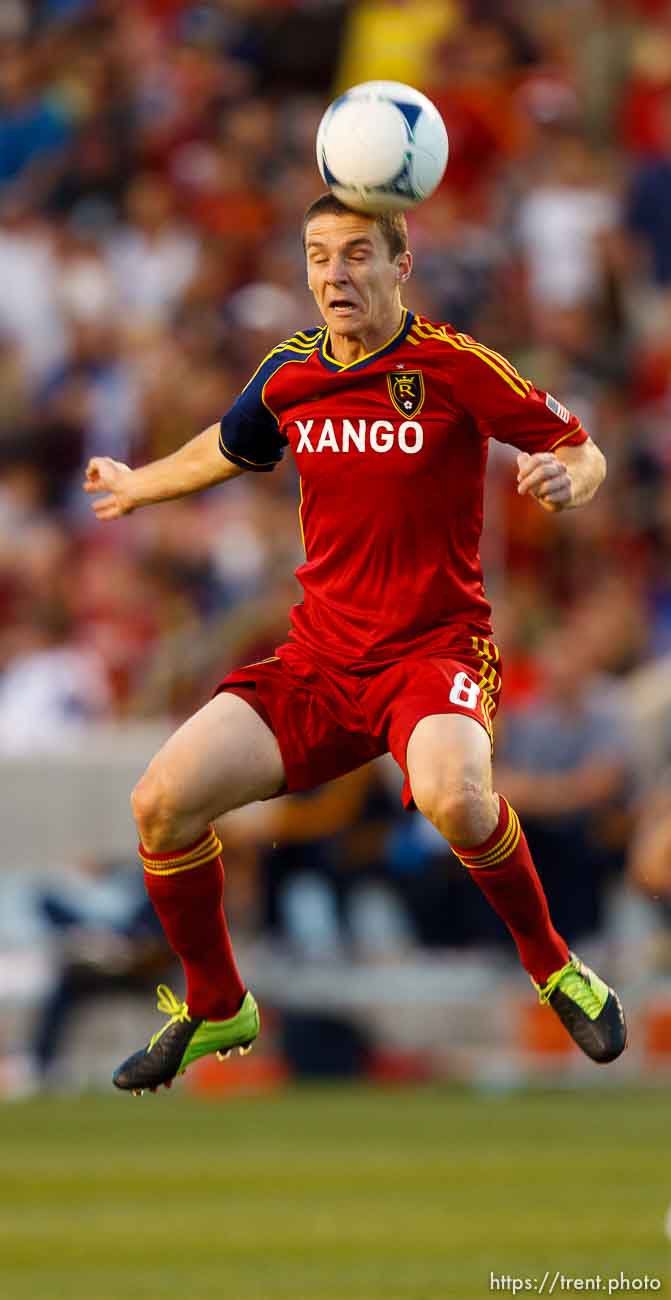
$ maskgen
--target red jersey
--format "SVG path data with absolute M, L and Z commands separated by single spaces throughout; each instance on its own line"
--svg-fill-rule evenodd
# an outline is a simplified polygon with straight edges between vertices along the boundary
M 331 356 L 327 326 L 301 331 L 272 350 L 221 422 L 220 451 L 237 466 L 254 471 L 272 471 L 289 445 L 300 473 L 300 519 L 306 558 L 297 573 L 305 599 L 291 611 L 292 638 L 323 660 L 357 669 L 388 663 L 415 652 L 446 653 L 465 632 L 490 633 L 490 607 L 484 593 L 479 548 L 483 517 L 483 487 L 490 436 L 527 452 L 552 451 L 562 444 L 577 445 L 587 440 L 578 420 L 552 396 L 533 387 L 505 358 L 447 324 L 435 324 L 406 310 L 397 333 L 381 348 L 352 363 L 342 365 Z

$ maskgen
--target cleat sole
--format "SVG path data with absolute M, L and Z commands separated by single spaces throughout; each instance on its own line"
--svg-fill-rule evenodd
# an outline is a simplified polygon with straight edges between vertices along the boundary
M 219 1050 L 216 1053 L 216 1057 L 218 1061 L 223 1062 L 229 1058 L 232 1053 L 232 1048 L 223 1051 Z
M 140 1097 L 144 1094 L 144 1089 L 140 1088 L 141 1089 L 132 1089 L 132 1095 L 135 1097 Z
M 254 1043 L 250 1042 L 239 1046 L 239 1055 L 244 1056 L 250 1053 L 253 1049 Z

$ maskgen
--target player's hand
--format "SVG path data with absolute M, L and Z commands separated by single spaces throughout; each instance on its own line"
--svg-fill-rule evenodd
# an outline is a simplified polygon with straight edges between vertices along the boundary
M 567 467 L 551 451 L 532 454 L 520 453 L 517 458 L 518 474 L 518 494 L 523 495 L 529 494 L 535 497 L 544 509 L 555 512 L 564 509 L 572 504 L 572 489 L 571 480 Z
M 126 465 L 107 457 L 95 457 L 89 461 L 83 485 L 84 491 L 90 494 L 107 493 L 92 502 L 92 508 L 97 518 L 104 521 L 115 519 L 133 510 L 136 504 L 131 494 L 132 470 Z

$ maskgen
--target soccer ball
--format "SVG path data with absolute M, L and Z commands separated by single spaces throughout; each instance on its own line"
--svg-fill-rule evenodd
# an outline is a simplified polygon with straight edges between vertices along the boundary
M 369 81 L 353 87 L 331 103 L 322 117 L 317 134 L 317 161 L 322 177 L 335 196 L 348 207 L 368 213 L 410 209 L 432 193 L 442 178 L 448 160 L 448 137 L 441 115 L 428 98 L 412 87 L 392 81 Z

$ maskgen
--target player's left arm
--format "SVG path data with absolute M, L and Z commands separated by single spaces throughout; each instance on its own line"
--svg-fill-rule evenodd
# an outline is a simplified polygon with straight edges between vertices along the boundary
M 508 359 L 465 334 L 458 333 L 444 338 L 454 351 L 450 373 L 451 391 L 484 437 L 493 437 L 518 449 L 518 492 L 522 495 L 533 495 L 545 510 L 558 511 L 583 505 L 593 497 L 605 476 L 606 464 L 604 456 L 583 428 L 579 419 L 551 394 L 539 388 L 520 374 Z
M 518 494 L 534 496 L 545 510 L 554 512 L 577 507 L 590 502 L 606 476 L 606 461 L 604 455 L 591 438 L 577 445 L 562 445 L 554 452 L 520 453 L 517 458 L 518 474 Z

